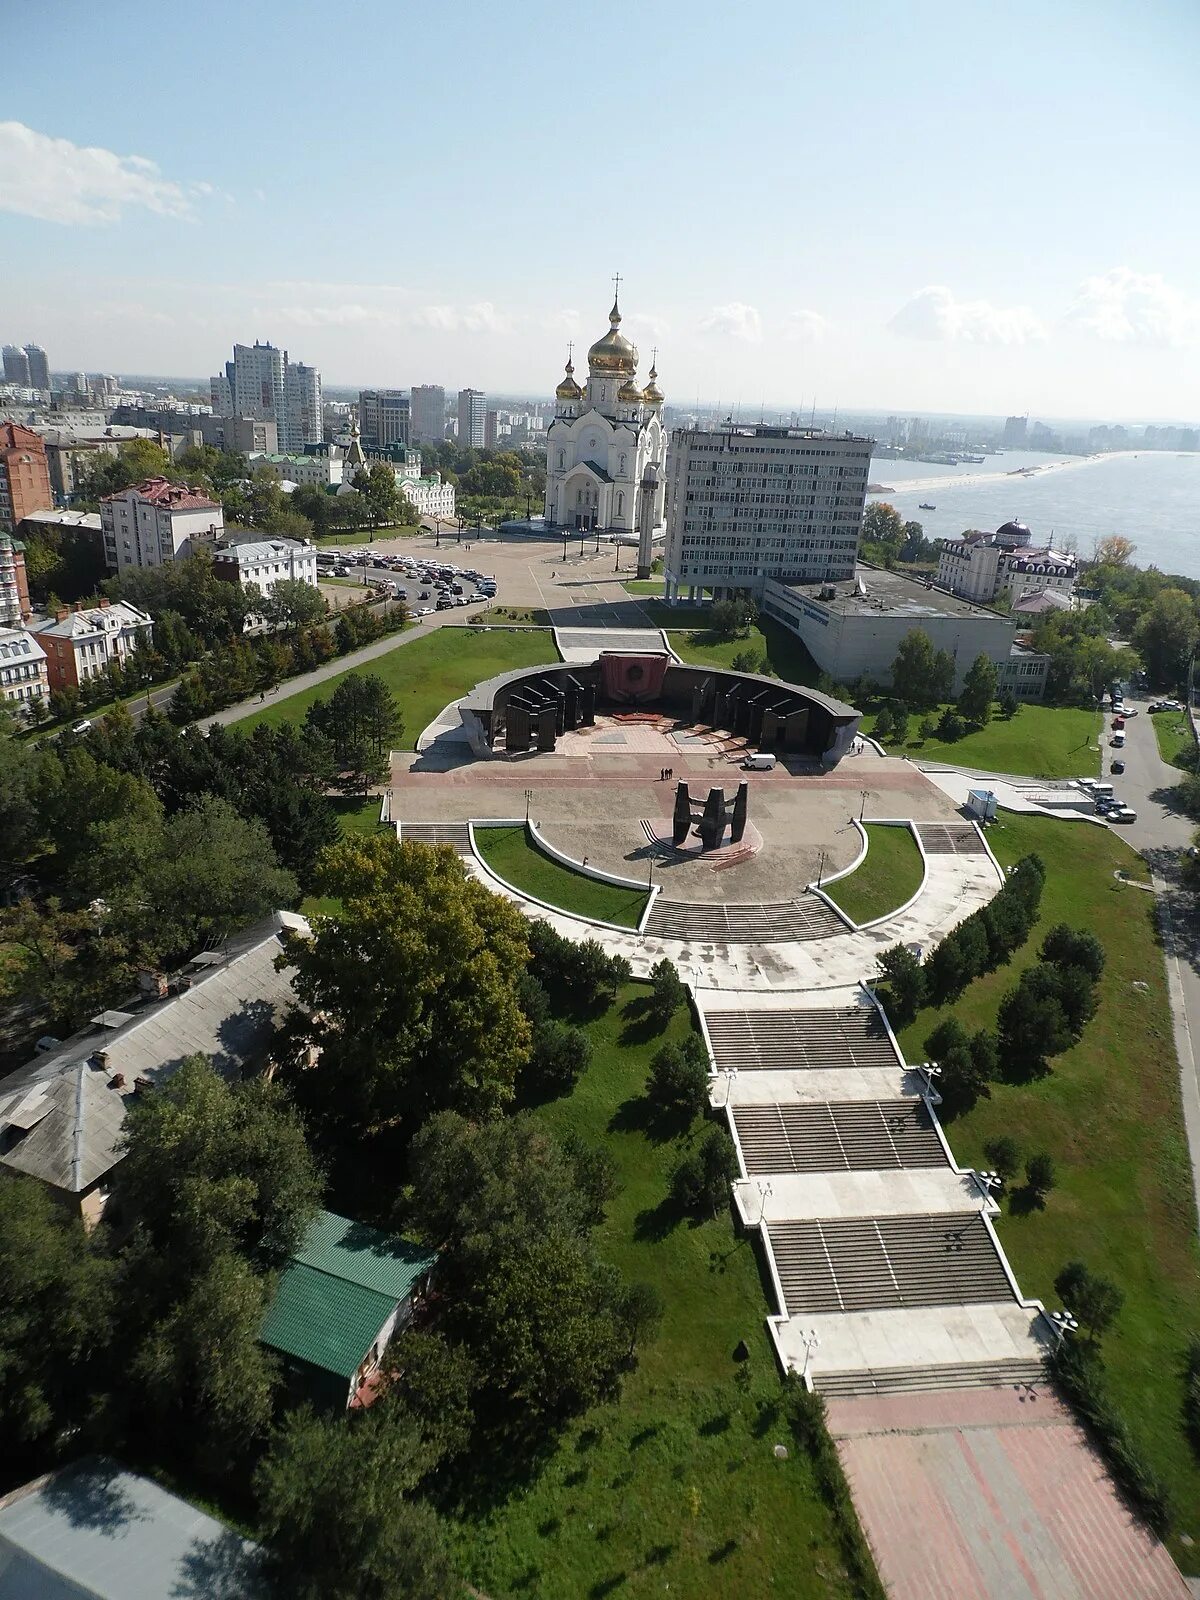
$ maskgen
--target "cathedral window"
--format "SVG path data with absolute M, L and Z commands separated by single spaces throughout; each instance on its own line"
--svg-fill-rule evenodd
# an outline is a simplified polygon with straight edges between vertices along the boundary
M 562 471 L 564 468 L 564 451 L 559 450 L 558 455 L 558 470 Z
M 619 471 L 620 475 L 624 476 L 626 472 L 627 457 L 623 453 L 620 457 Z
M 617 496 L 617 515 L 619 516 L 623 515 L 623 493 L 619 492 Z M 624 461 L 624 458 L 622 458 L 622 465 Z

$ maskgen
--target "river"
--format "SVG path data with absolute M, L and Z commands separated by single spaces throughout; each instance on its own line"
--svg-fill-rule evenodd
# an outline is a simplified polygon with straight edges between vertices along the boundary
M 1089 557 L 1097 540 L 1118 533 L 1136 544 L 1135 563 L 1200 579 L 1200 453 L 1130 452 L 1090 457 L 1067 457 L 1041 453 L 1010 451 L 985 458 L 985 463 L 938 466 L 915 461 L 876 459 L 871 464 L 870 482 L 891 486 L 891 492 L 868 498 L 889 500 L 905 518 L 920 521 L 928 537 L 956 536 L 968 529 L 993 530 L 1013 517 L 1030 525 L 1036 542 L 1072 543 L 1082 557 Z M 934 511 L 917 509 L 922 500 L 934 504 Z M 1020 468 L 1036 468 L 1031 474 L 1015 475 Z

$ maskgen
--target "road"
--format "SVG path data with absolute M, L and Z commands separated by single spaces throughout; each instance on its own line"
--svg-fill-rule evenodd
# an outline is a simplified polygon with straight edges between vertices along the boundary
M 1146 701 L 1129 701 L 1141 714 L 1127 720 L 1125 751 L 1116 753 L 1107 742 L 1111 736 L 1106 717 L 1104 766 L 1117 794 L 1138 813 L 1138 821 L 1119 829 L 1149 862 L 1158 899 L 1176 1045 L 1181 1071 L 1181 1088 L 1197 1212 L 1200 1216 L 1200 1076 L 1196 1060 L 1200 1052 L 1200 923 L 1194 894 L 1183 886 L 1180 877 L 1180 852 L 1190 844 L 1196 825 L 1172 808 L 1171 791 L 1181 774 L 1162 761 Z M 1113 755 L 1124 755 L 1125 773 L 1114 777 L 1106 770 Z

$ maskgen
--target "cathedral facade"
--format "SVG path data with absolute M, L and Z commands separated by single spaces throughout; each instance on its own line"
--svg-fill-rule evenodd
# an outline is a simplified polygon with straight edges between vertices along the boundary
M 589 349 L 587 387 L 578 385 L 569 356 L 564 377 L 556 389 L 556 415 L 547 430 L 546 496 L 544 514 L 547 525 L 562 529 L 595 530 L 638 541 L 638 576 L 649 576 L 656 540 L 662 540 L 665 520 L 666 436 L 662 419 L 664 396 L 658 387 L 656 367 L 652 364 L 644 390 L 637 383 L 638 350 L 620 331 L 621 314 L 615 297 L 608 331 Z

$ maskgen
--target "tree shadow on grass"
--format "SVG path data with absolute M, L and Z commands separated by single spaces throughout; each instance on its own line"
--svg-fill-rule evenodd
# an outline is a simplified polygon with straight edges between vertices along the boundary
M 673 1196 L 667 1195 L 655 1207 L 642 1209 L 634 1218 L 634 1239 L 640 1242 L 663 1242 L 687 1217 L 686 1211 Z
M 651 995 L 639 995 L 630 1000 L 622 1009 L 621 1014 L 624 1020 L 619 1039 L 622 1046 L 645 1044 L 662 1035 L 668 1026 L 670 1018 L 664 1016 L 656 1009 Z
M 1046 1204 L 1045 1196 L 1026 1184 L 1012 1190 L 1009 1199 L 1009 1211 L 1012 1216 L 1021 1217 L 1045 1210 Z
M 694 1114 L 679 1108 L 660 1106 L 646 1095 L 629 1097 L 616 1108 L 607 1124 L 609 1132 L 639 1132 L 655 1144 L 664 1144 L 683 1137 L 689 1130 Z

